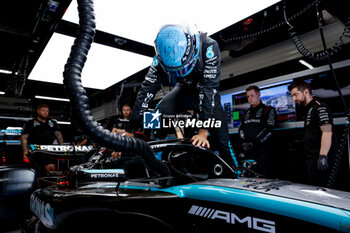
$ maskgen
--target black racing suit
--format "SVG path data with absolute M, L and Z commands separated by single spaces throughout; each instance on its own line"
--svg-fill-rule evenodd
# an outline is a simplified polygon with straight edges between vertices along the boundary
M 322 186 L 326 186 L 329 176 L 329 169 L 325 171 L 322 171 L 317 168 L 317 163 L 320 153 L 322 132 L 320 126 L 327 124 L 332 124 L 332 145 L 330 150 L 327 154 L 330 165 L 332 161 L 336 143 L 336 135 L 334 129 L 333 120 L 332 115 L 327 105 L 326 105 L 315 100 L 312 100 L 306 107 L 306 116 L 304 124 L 304 132 L 305 154 L 307 171 L 307 175 L 308 183 L 314 185 Z
M 219 89 L 221 72 L 220 71 L 220 64 L 221 60 L 220 51 L 217 42 L 202 32 L 200 36 L 201 44 L 199 58 L 194 68 L 190 74 L 181 78 L 176 78 L 177 83 L 174 89 L 164 97 L 159 105 L 159 111 L 163 114 L 171 115 L 185 112 L 187 110 L 194 110 L 199 113 L 199 119 L 204 121 L 213 118 L 222 121 L 221 128 L 213 128 L 209 129 L 211 139 L 217 140 L 218 149 L 222 158 L 231 165 L 233 166 L 233 161 L 229 146 L 229 139 L 228 130 L 220 100 Z M 156 56 L 147 74 L 139 92 L 132 113 L 129 130 L 131 132 L 135 131 L 142 118 L 143 112 L 148 109 L 150 103 L 161 86 L 163 79 L 167 78 L 171 79 L 159 63 Z
M 271 177 L 273 172 L 272 167 L 272 132 L 276 125 L 276 121 L 277 115 L 275 109 L 271 106 L 267 106 L 261 102 L 257 107 L 251 107 L 244 112 L 239 129 L 239 135 L 243 142 L 244 143 L 248 143 L 251 145 L 250 148 L 245 150 L 245 156 L 249 159 L 254 159 L 257 163 L 255 171 L 267 177 Z

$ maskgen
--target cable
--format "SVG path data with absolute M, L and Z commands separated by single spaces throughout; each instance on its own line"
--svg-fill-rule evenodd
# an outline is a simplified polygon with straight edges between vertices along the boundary
M 125 137 L 113 133 L 105 129 L 97 123 L 93 117 L 89 107 L 89 101 L 81 81 L 81 74 L 86 61 L 88 53 L 94 38 L 96 25 L 95 22 L 93 0 L 78 0 L 79 21 L 80 25 L 78 34 L 71 49 L 70 55 L 68 59 L 63 73 L 65 90 L 71 102 L 72 110 L 73 115 L 78 125 L 89 139 L 101 146 L 117 151 L 137 154 L 143 157 L 147 164 L 154 170 L 165 176 L 169 176 L 170 174 L 169 168 L 155 157 L 153 152 L 149 145 L 144 141 L 140 139 L 131 137 Z
M 237 36 L 230 38 L 224 39 L 220 33 L 221 40 L 227 43 L 235 41 L 239 41 L 254 38 L 270 32 L 275 30 L 287 24 L 289 27 L 288 31 L 290 36 L 293 43 L 296 47 L 299 52 L 305 57 L 311 60 L 316 61 L 322 61 L 327 59 L 326 52 L 332 56 L 340 51 L 345 43 L 343 38 L 350 38 L 350 16 L 347 21 L 343 32 L 339 39 L 332 48 L 327 49 L 327 51 L 323 51 L 315 53 L 312 52 L 305 47 L 303 43 L 297 35 L 295 28 L 291 25 L 290 21 L 292 21 L 301 16 L 317 5 L 321 0 L 315 0 L 300 11 L 287 19 L 286 12 L 286 8 L 285 1 L 283 7 L 284 21 L 283 21 L 268 28 L 248 35 Z
M 23 90 L 26 83 L 27 78 L 27 74 L 29 59 L 28 54 L 25 59 L 25 63 L 23 71 L 23 75 L 22 82 L 19 88 L 18 95 L 18 96 L 22 96 Z
M 291 39 L 293 43 L 299 52 L 301 54 L 308 59 L 314 61 L 322 61 L 328 59 L 328 57 L 332 56 L 339 52 L 342 48 L 344 44 L 344 37 L 350 38 L 350 16 L 347 21 L 343 32 L 339 39 L 339 41 L 334 44 L 332 48 L 326 48 L 324 45 L 324 50 L 319 52 L 315 53 L 306 48 L 301 40 L 297 35 L 297 33 L 294 26 L 292 26 L 287 18 L 286 13 L 286 6 L 285 3 L 283 8 L 285 23 L 290 26 L 289 27 L 288 32 Z M 317 14 L 319 15 L 319 20 L 323 20 L 322 16 L 322 12 L 321 12 L 317 10 Z M 319 2 L 320 1 L 314 1 L 316 8 L 318 8 Z M 322 30 L 323 35 L 323 31 L 322 26 L 320 21 L 319 26 L 320 30 Z
M 253 176 L 255 177 L 259 177 L 257 178 L 261 177 L 265 177 L 264 176 L 247 167 L 246 163 L 249 162 L 251 162 L 246 160 L 243 164 L 242 168 L 249 172 L 250 172 L 255 175 Z M 251 164 L 254 165 L 256 164 Z M 243 172 L 244 174 L 244 171 Z
M 334 158 L 334 161 L 331 169 L 329 178 L 327 183 L 327 187 L 332 188 L 333 188 L 341 167 L 345 153 L 345 152 L 348 148 L 347 147 L 347 140 L 349 136 L 350 127 L 349 120 L 344 130 L 343 134 L 342 134 L 340 143 L 337 145 Z
M 322 25 L 323 25 L 324 21 L 322 13 L 320 10 L 318 4 L 317 6 L 317 10 L 319 21 L 319 28 L 323 47 L 326 52 L 326 54 L 325 55 L 327 59 L 329 67 L 337 89 L 339 95 L 343 106 L 345 111 L 344 112 L 348 122 L 346 125 L 344 132 L 342 135 L 341 140 L 339 144 L 336 149 L 334 161 L 331 171 L 329 179 L 327 183 L 327 187 L 332 188 L 334 185 L 340 169 L 341 165 L 346 149 L 347 141 L 349 134 L 350 125 L 349 124 L 350 120 L 350 116 L 348 112 L 347 104 L 346 103 L 343 95 L 335 72 L 332 63 L 330 56 L 327 52 L 328 51 L 325 39 Z
M 336 74 L 334 70 L 330 56 L 332 56 L 326 51 L 328 51 L 327 46 L 325 40 L 323 29 L 323 24 L 324 18 L 323 20 L 322 12 L 319 11 L 319 8 L 318 11 L 319 23 L 319 27 L 322 43 L 325 53 L 326 59 L 327 57 L 329 67 L 332 74 L 332 76 L 336 85 L 337 90 L 342 102 L 344 109 L 345 116 L 349 117 L 348 112 L 347 104 L 346 103 L 340 87 Z M 318 6 L 316 7 L 318 8 Z
M 289 24 L 285 20 L 268 28 L 251 34 L 238 36 L 233 37 L 225 39 L 222 38 L 222 35 L 220 35 L 220 39 L 221 39 L 226 42 L 239 41 L 248 39 L 252 38 L 257 37 L 275 30 L 285 25 L 285 24 Z M 308 5 L 297 13 L 290 17 L 289 17 L 287 21 L 292 21 L 296 19 L 307 12 L 315 6 L 318 1 L 319 0 L 316 0 Z

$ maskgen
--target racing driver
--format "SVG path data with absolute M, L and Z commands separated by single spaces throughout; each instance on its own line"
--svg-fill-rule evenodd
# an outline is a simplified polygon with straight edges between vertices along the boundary
M 162 26 L 156 37 L 155 44 L 155 48 L 156 54 L 139 92 L 132 113 L 127 136 L 132 136 L 140 123 L 145 110 L 147 110 L 156 93 L 160 88 L 163 80 L 168 78 L 176 82 L 174 89 L 163 98 L 158 106 L 160 113 L 170 115 L 184 112 L 189 109 L 194 109 L 199 115 L 199 120 L 205 121 L 211 118 L 217 120 L 221 121 L 221 127 L 214 128 L 199 128 L 198 134 L 194 135 L 191 139 L 193 145 L 211 148 L 207 137 L 210 131 L 211 143 L 216 145 L 221 157 L 232 167 L 234 164 L 234 156 L 229 145 L 229 136 L 224 113 L 221 104 L 219 92 L 220 78 L 220 66 L 221 60 L 219 47 L 217 42 L 203 33 L 188 25 L 176 24 Z

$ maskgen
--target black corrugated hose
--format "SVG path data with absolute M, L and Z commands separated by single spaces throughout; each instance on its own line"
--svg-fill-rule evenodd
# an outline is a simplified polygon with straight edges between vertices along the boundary
M 78 35 L 71 49 L 71 52 L 64 69 L 64 82 L 65 90 L 71 102 L 72 112 L 77 123 L 87 137 L 99 145 L 116 151 L 132 153 L 142 156 L 150 168 L 164 176 L 170 176 L 169 168 L 155 157 L 153 151 L 146 142 L 140 139 L 131 137 L 126 137 L 119 135 L 113 133 L 99 125 L 94 119 L 89 108 L 88 98 L 81 82 L 81 73 L 87 58 L 88 52 L 94 39 L 96 23 L 94 13 L 93 0 L 78 0 L 79 22 L 80 26 Z

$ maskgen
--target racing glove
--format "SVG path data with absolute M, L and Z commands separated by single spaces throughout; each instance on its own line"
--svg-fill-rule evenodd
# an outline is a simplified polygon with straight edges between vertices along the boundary
M 328 157 L 325 155 L 320 155 L 317 162 L 317 168 L 322 171 L 327 170 L 329 166 L 328 163 Z
M 247 152 L 252 151 L 254 148 L 254 144 L 251 142 L 244 142 L 242 145 L 243 150 Z

